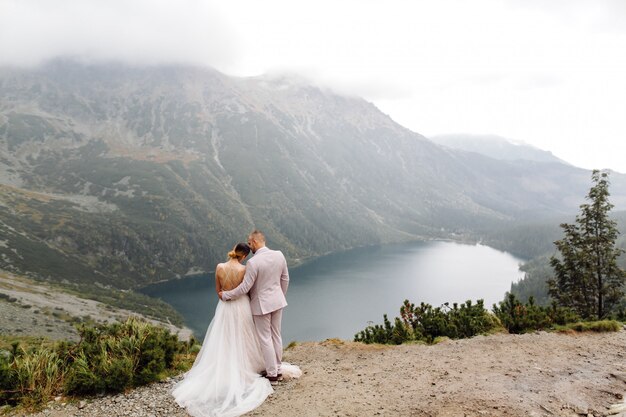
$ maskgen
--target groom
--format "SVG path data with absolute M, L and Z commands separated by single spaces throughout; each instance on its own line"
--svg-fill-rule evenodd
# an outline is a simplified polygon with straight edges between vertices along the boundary
M 255 255 L 247 261 L 245 275 L 241 284 L 234 290 L 219 292 L 219 297 L 224 301 L 236 299 L 249 292 L 251 310 L 266 368 L 266 377 L 272 382 L 277 381 L 281 377 L 280 370 L 283 350 L 282 346 L 281 329 L 282 309 L 287 306 L 286 295 L 289 282 L 289 277 L 286 260 L 281 251 L 271 250 L 265 246 L 265 238 L 262 232 L 255 230 L 248 236 L 248 244 Z

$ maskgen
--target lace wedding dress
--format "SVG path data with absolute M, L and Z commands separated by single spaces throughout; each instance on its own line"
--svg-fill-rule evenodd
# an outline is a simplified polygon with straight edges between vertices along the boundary
M 214 317 L 209 326 L 201 349 L 191 369 L 173 389 L 172 394 L 179 405 L 186 408 L 187 412 L 194 417 L 236 417 L 250 411 L 262 404 L 273 391 L 270 382 L 259 374 L 265 369 L 251 313 L 249 299 L 247 295 L 235 300 L 224 302 L 219 300 Z M 301 372 L 297 366 L 282 362 L 281 371 L 285 378 L 300 378 Z

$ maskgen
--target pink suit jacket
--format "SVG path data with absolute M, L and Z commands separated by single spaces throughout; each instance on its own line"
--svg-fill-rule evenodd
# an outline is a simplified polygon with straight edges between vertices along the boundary
M 253 315 L 264 315 L 283 308 L 287 306 L 285 295 L 286 295 L 289 282 L 289 275 L 286 260 L 281 251 L 270 250 L 266 246 L 257 250 L 254 256 L 247 262 L 245 275 L 241 284 L 236 288 L 230 291 L 224 291 L 221 298 L 226 301 L 238 298 L 245 294 L 249 294 L 251 310 Z

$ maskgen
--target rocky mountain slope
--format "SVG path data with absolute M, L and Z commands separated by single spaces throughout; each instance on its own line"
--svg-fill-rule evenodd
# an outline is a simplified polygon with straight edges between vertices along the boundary
M 428 137 L 435 143 L 454 149 L 473 152 L 500 160 L 522 160 L 539 162 L 558 163 L 566 164 L 566 162 L 556 157 L 552 153 L 521 142 L 517 142 L 501 137 L 493 135 L 448 134 L 450 135 L 439 135 Z
M 0 68 L 0 269 L 41 279 L 125 289 L 200 270 L 211 270 L 235 241 L 244 240 L 248 231 L 255 227 L 265 231 L 272 246 L 282 248 L 292 263 L 329 252 L 363 245 L 429 237 L 453 237 L 492 225 L 575 211 L 589 187 L 589 172 L 556 162 L 501 161 L 473 153 L 446 149 L 402 127 L 365 100 L 337 95 L 287 78 L 233 78 L 209 69 L 182 67 L 131 67 L 115 64 L 86 65 L 62 59 L 34 69 Z M 626 208 L 626 176 L 613 175 L 613 202 Z
M 160 314 L 152 314 L 144 308 L 148 315 L 140 315 L 135 311 L 122 308 L 112 308 L 109 304 L 81 297 L 44 284 L 0 271 L 0 335 L 45 337 L 54 340 L 69 340 L 78 341 L 78 332 L 76 326 L 82 323 L 97 325 L 101 324 L 126 321 L 129 316 L 134 316 L 149 322 L 166 328 L 172 333 L 177 335 L 180 340 L 188 340 L 192 334 L 191 330 L 181 325 L 177 326 L 171 323 L 179 315 L 163 302 L 158 305 Z

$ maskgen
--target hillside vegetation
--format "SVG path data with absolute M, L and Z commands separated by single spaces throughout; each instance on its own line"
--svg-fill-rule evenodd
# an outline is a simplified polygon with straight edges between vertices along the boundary
M 563 233 L 557 224 L 565 222 L 572 222 L 574 216 L 557 221 L 549 224 L 543 223 L 531 224 L 508 231 L 499 232 L 490 236 L 486 243 L 492 246 L 515 253 L 522 253 L 527 260 L 521 268 L 525 273 L 525 277 L 518 282 L 512 283 L 510 291 L 525 303 L 532 296 L 539 305 L 548 305 L 550 301 L 548 294 L 548 280 L 554 278 L 554 270 L 550 265 L 550 257 L 556 253 L 554 242 L 562 237 Z M 617 221 L 617 228 L 621 233 L 616 242 L 616 247 L 626 250 L 626 211 L 612 213 L 611 217 Z M 618 266 L 626 271 L 626 254 L 618 258 Z
M 85 65 L 59 59 L 36 69 L 0 69 L 0 269 L 86 291 L 88 287 L 120 300 L 118 289 L 131 289 L 194 272 L 211 271 L 235 242 L 242 240 L 253 227 L 264 230 L 271 246 L 283 249 L 292 265 L 332 251 L 372 244 L 428 238 L 477 239 L 486 230 L 505 229 L 511 225 L 574 213 L 588 183 L 589 172 L 557 162 L 501 161 L 477 154 L 444 148 L 400 126 L 367 101 L 338 95 L 286 78 L 232 78 L 210 69 L 183 67 L 130 67 L 114 64 Z M 626 175 L 612 176 L 615 205 L 626 208 Z

